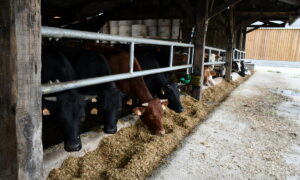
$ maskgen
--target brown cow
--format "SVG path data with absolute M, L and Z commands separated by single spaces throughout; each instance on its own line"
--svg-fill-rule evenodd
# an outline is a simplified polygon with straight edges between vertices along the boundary
M 210 67 L 204 67 L 204 75 L 203 73 L 204 79 L 204 85 L 210 86 L 214 86 L 215 84 L 214 79 L 213 81 L 213 76 L 217 75 L 216 74 L 216 72 Z
M 138 107 L 133 110 L 134 114 L 141 116 L 141 120 L 145 123 L 151 132 L 157 135 L 161 135 L 165 133 L 162 122 L 163 110 L 168 103 L 167 101 L 161 100 L 157 98 L 153 98 L 146 85 L 142 77 L 130 78 L 132 79 L 121 80 L 116 82 L 117 87 L 124 93 L 128 95 L 134 96 L 138 98 L 142 104 L 142 107 Z M 111 68 L 112 74 L 129 73 L 129 53 L 121 49 L 113 47 L 105 46 L 97 44 L 88 43 L 83 46 L 87 49 L 97 51 L 103 54 L 108 60 Z M 136 58 L 134 61 L 134 71 L 141 71 L 141 68 Z

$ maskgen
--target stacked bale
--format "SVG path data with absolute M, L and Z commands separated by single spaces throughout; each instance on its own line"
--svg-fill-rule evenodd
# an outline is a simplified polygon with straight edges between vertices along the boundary
M 171 31 L 171 20 L 169 19 L 159 19 L 158 22 L 158 33 L 160 38 L 163 39 L 170 39 Z

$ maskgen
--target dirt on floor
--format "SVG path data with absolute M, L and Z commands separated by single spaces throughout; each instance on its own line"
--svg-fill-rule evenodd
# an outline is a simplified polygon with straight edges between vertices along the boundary
M 82 157 L 70 157 L 63 163 L 62 167 L 51 171 L 48 177 L 49 180 L 85 179 L 144 179 L 151 174 L 151 172 L 163 162 L 165 157 L 180 145 L 183 138 L 192 132 L 195 127 L 202 121 L 206 119 L 209 113 L 224 100 L 230 93 L 234 89 L 246 78 L 237 81 L 228 83 L 224 81 L 216 86 L 208 88 L 204 92 L 202 101 L 197 101 L 188 95 L 182 96 L 182 102 L 185 108 L 184 112 L 178 114 L 168 109 L 166 111 L 163 120 L 166 133 L 164 136 L 159 136 L 151 135 L 145 126 L 140 120 L 132 127 L 122 129 L 113 136 L 108 137 L 103 140 L 95 151 L 89 152 Z

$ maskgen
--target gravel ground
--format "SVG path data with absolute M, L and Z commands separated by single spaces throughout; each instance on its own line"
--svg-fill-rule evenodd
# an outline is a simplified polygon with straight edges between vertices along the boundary
M 175 179 L 241 179 L 300 179 L 300 69 L 290 68 L 256 67 L 256 73 L 247 81 L 241 85 L 231 94 L 229 98 L 218 107 L 210 116 L 207 121 L 198 126 L 193 134 L 187 138 L 179 149 L 170 155 L 165 164 L 156 170 L 149 179 L 164 179 L 162 180 Z

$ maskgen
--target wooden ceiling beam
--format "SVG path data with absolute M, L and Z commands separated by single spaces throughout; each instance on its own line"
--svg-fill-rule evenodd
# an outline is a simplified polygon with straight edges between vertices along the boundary
M 294 11 L 290 11 L 278 12 L 280 11 L 266 12 L 250 11 L 238 11 L 237 14 L 237 16 L 246 17 L 268 17 L 272 18 L 281 17 L 285 17 L 300 15 L 299 12 Z
M 214 17 L 215 16 L 216 16 L 221 13 L 225 10 L 232 6 L 234 6 L 238 3 L 242 1 L 243 0 L 231 0 L 227 1 L 224 3 L 216 7 L 211 11 L 209 12 L 208 17 L 210 19 Z

